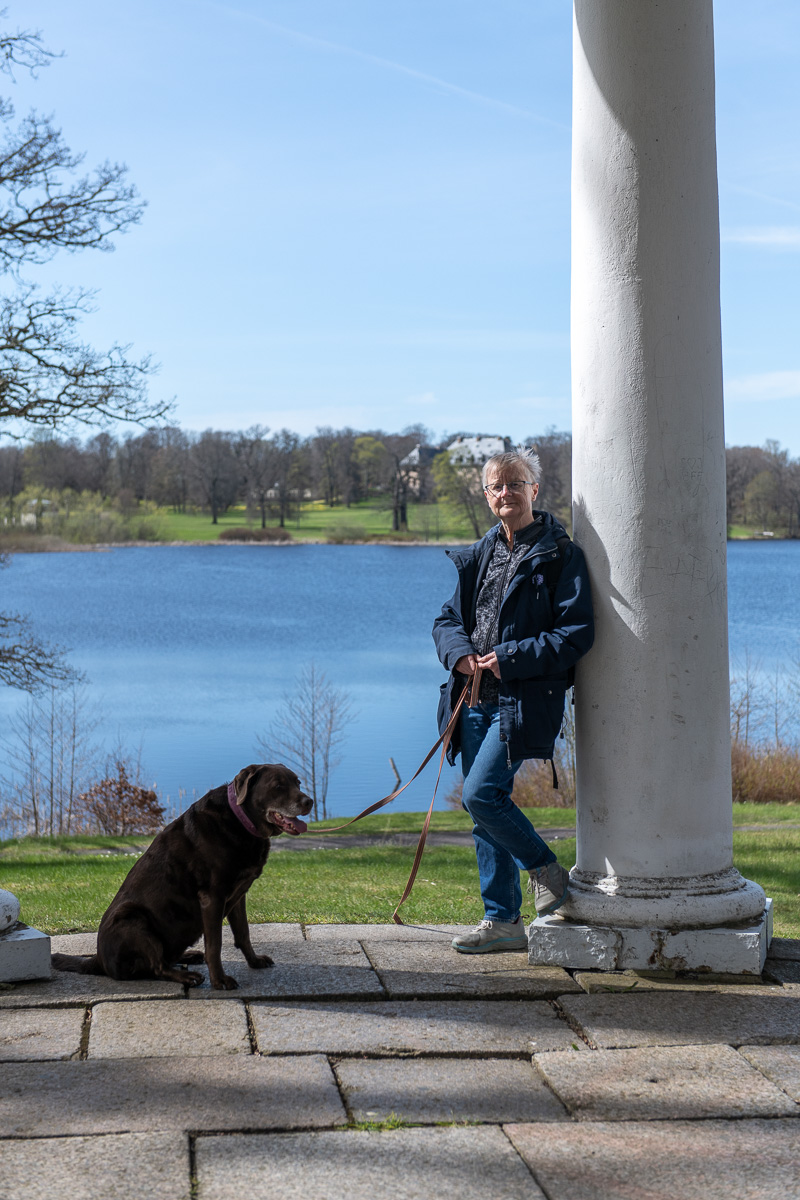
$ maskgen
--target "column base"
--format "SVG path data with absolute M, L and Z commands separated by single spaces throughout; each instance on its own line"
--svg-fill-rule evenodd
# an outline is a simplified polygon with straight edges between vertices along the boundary
M 644 877 L 601 875 L 574 867 L 570 873 L 569 894 L 559 913 L 573 922 L 594 926 L 689 929 L 756 923 L 763 912 L 765 897 L 760 885 L 742 877 L 735 867 L 697 877 Z
M 533 965 L 556 965 L 572 969 L 615 971 L 628 969 L 657 971 L 661 970 L 760 975 L 772 937 L 772 901 L 767 899 L 762 916 L 752 924 L 673 930 L 663 928 L 586 925 L 575 923 L 557 914 L 535 919 L 529 927 L 529 962 Z
M 19 982 L 36 979 L 49 979 L 51 975 L 50 944 L 49 936 L 18 921 L 15 926 L 0 934 L 0 982 Z

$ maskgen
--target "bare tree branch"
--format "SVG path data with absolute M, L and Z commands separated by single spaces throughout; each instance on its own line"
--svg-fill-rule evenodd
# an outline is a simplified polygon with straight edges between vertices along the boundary
M 28 619 L 17 614 L 0 613 L 0 684 L 15 687 L 30 693 L 36 693 L 46 687 L 76 682 L 80 675 L 65 662 L 63 649 L 42 642 L 31 633 Z

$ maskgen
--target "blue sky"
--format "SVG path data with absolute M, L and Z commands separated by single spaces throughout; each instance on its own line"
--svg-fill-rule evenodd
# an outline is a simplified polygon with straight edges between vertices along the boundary
M 7 23 L 41 28 L 50 47 L 65 54 L 33 82 L 21 75 L 8 91 L 20 114 L 32 105 L 54 114 L 72 148 L 87 151 L 87 165 L 108 158 L 124 161 L 149 205 L 142 224 L 118 240 L 116 253 L 61 257 L 47 276 L 99 289 L 98 311 L 86 324 L 86 335 L 99 346 L 118 339 L 161 362 L 155 393 L 177 399 L 175 418 L 186 428 L 290 427 L 306 435 L 322 424 L 394 430 L 420 420 L 437 435 L 463 428 L 520 437 L 570 425 L 569 333 L 571 14 L 570 0 L 301 0 L 139 0 L 135 6 L 97 0 L 12 0 Z M 772 437 L 800 456 L 800 295 L 800 7 L 795 0 L 719 0 L 716 6 L 718 131 L 727 442 L 759 444 Z

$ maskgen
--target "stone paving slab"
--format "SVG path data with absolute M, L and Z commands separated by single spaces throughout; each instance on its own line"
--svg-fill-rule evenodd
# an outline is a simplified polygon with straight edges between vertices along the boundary
M 116 981 L 104 976 L 92 976 L 52 970 L 50 980 L 32 981 L 4 986 L 0 991 L 0 1010 L 14 1008 L 86 1006 L 96 1000 L 163 999 L 169 997 L 184 997 L 184 986 L 178 983 L 142 980 Z
M 768 958 L 764 967 L 764 974 L 768 979 L 778 981 L 783 984 L 800 984 L 800 961 L 785 959 L 776 959 Z
M 391 998 L 438 997 L 445 998 L 459 996 L 466 998 L 485 997 L 543 999 L 581 990 L 563 968 L 546 966 L 532 967 L 527 962 L 527 950 L 516 952 L 495 952 L 477 955 L 459 954 L 448 945 L 432 944 L 426 941 L 398 942 L 364 940 L 364 948 Z
M 74 934 L 51 935 L 51 951 L 68 954 L 81 955 L 93 955 L 96 951 L 97 931 Z
M 252 1004 L 250 1011 L 260 1053 L 392 1054 L 401 1053 L 448 1054 L 530 1054 L 546 1050 L 588 1049 L 545 1001 L 424 1001 L 342 1002 L 303 1004 Z
M 348 1110 L 355 1121 L 383 1121 L 393 1115 L 418 1123 L 469 1121 L 497 1123 L 513 1119 L 536 1121 L 568 1120 L 566 1111 L 529 1063 L 503 1059 L 422 1059 L 349 1059 L 338 1061 L 335 1069 Z M 545 1056 L 590 1060 L 594 1055 L 570 1052 Z
M 209 1058 L 126 1060 L 11 1064 L 0 1073 L 0 1138 L 124 1132 L 211 1131 L 330 1126 L 343 1123 L 346 1117 L 331 1069 L 325 1057 L 313 1056 L 277 1059 L 255 1056 L 232 1055 Z
M 793 939 L 778 937 L 774 937 L 770 944 L 768 955 L 771 958 L 790 959 L 788 960 L 800 961 L 800 939 Z
M 800 1109 L 781 1090 L 753 1068 L 729 1045 L 696 1045 L 617 1050 L 601 1050 L 588 1054 L 545 1053 L 533 1060 L 550 1086 L 579 1121 L 607 1121 L 800 1116 Z
M 298 923 L 263 923 L 256 925 L 250 925 L 251 940 L 255 948 L 265 947 L 261 952 L 268 952 L 267 945 L 279 942 L 300 943 L 304 941 L 302 926 Z M 57 935 L 51 937 L 51 948 L 53 952 L 82 955 L 91 955 L 96 952 L 97 931 L 84 933 Z M 234 947 L 233 935 L 228 923 L 223 923 L 223 946 Z M 194 944 L 194 948 L 203 950 L 203 942 L 202 937 Z
M 800 1195 L 800 1121 L 783 1119 L 733 1121 L 596 1123 L 577 1125 L 507 1125 L 503 1128 L 552 1200 L 785 1200 Z
M 189 989 L 189 997 L 194 1000 L 220 999 L 309 998 L 348 995 L 370 997 L 384 997 L 384 991 L 371 963 L 358 943 L 315 945 L 303 944 L 271 943 L 268 950 L 275 966 L 256 970 L 249 968 L 236 951 L 223 951 L 223 965 L 226 972 L 238 981 L 238 990 L 227 991 L 211 989 L 206 977 L 204 984 Z
M 195 1146 L 198 1182 L 197 1200 L 307 1200 L 343 1200 L 442 1200 L 545 1200 L 522 1160 L 499 1128 L 484 1126 L 467 1128 L 431 1128 L 401 1129 L 379 1132 L 353 1131 L 199 1138 Z
M 422 926 L 408 925 L 398 926 L 392 922 L 387 924 L 318 924 L 305 926 L 306 937 L 309 942 L 358 940 L 383 941 L 437 941 L 447 946 L 456 935 L 474 927 L 465 925 L 438 925 Z
M 190 1200 L 190 1168 L 188 1139 L 183 1134 L 135 1133 L 100 1137 L 80 1137 L 0 1141 L 0 1174 L 3 1200 L 53 1200 L 58 1196 L 71 1200 L 142 1200 L 145 1196 L 164 1200 Z
M 587 994 L 598 994 L 616 992 L 679 991 L 702 992 L 709 994 L 740 994 L 744 995 L 763 994 L 783 994 L 779 984 L 773 984 L 758 977 L 707 975 L 694 977 L 662 975 L 657 976 L 633 970 L 616 972 L 588 971 L 576 971 L 573 978 Z
M 88 1049 L 89 1059 L 129 1058 L 202 1057 L 251 1053 L 246 1010 L 243 1004 L 231 1004 L 225 1001 L 210 1000 L 204 1005 L 195 1005 L 186 1000 L 100 1003 L 92 1009 Z
M 65 1011 L 41 1009 L 12 1010 L 5 1013 L 0 1021 L 0 1062 L 63 1059 L 69 1059 L 79 1053 L 84 1018 L 84 1008 Z
M 665 992 L 645 994 L 564 996 L 560 1003 L 571 1022 L 577 1023 L 595 1045 L 606 1048 L 720 1043 L 741 1044 L 800 1044 L 800 997 L 787 997 L 782 993 L 765 995 L 760 988 L 757 995 L 708 995 L 695 992 Z
M 770 1080 L 780 1087 L 795 1101 L 800 1103 L 800 1047 L 796 1046 L 741 1046 L 739 1052 L 755 1067 Z

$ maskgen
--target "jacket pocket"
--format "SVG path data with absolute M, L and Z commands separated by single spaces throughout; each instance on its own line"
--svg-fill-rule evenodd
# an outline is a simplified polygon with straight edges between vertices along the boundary
M 565 696 L 567 684 L 565 679 L 546 678 L 522 680 L 519 694 L 522 739 L 526 747 L 536 747 L 549 746 L 554 743 L 560 731 L 563 718 Z

